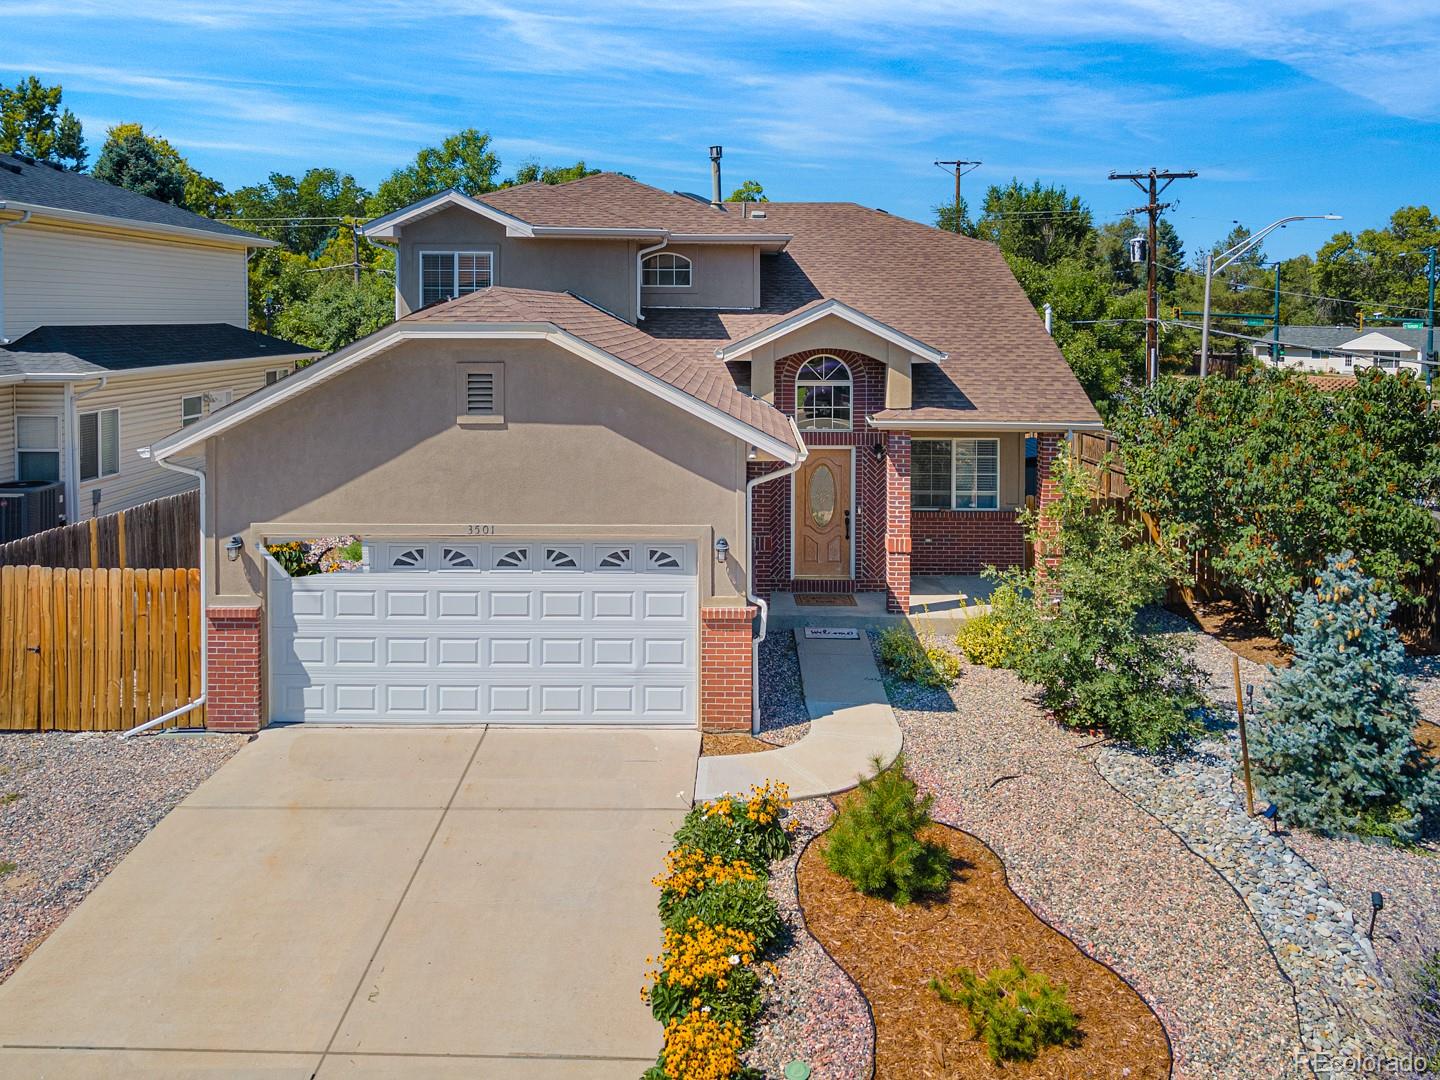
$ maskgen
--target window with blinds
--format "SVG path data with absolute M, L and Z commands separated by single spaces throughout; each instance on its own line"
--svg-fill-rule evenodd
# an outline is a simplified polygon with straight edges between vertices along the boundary
M 915 439 L 912 444 L 911 502 L 914 510 L 983 510 L 999 508 L 999 439 Z
M 468 363 L 459 364 L 458 400 L 458 420 L 463 425 L 497 424 L 503 422 L 503 363 Z
M 107 409 L 79 414 L 78 422 L 81 482 L 119 474 L 119 409 Z

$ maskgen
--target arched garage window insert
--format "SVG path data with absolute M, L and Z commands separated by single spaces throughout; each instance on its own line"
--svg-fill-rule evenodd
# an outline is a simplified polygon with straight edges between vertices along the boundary
M 796 419 L 798 427 L 803 430 L 825 430 L 848 431 L 852 429 L 852 379 L 850 371 L 843 362 L 833 356 L 818 356 L 810 359 L 801 366 L 796 377 Z
M 642 282 L 645 287 L 690 287 L 692 282 L 692 264 L 690 258 L 670 252 L 661 252 L 645 257 L 642 269 Z

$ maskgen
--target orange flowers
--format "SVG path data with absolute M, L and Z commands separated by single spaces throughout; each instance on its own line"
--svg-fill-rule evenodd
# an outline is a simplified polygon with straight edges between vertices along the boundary
M 666 872 L 652 879 L 652 883 L 663 892 L 668 900 L 675 900 L 702 891 L 709 886 L 735 881 L 759 881 L 759 876 L 747 861 L 738 859 L 728 862 L 718 855 L 708 857 L 701 851 L 692 847 L 680 846 L 666 854 Z
M 662 1062 L 665 1076 L 674 1080 L 728 1080 L 740 1072 L 739 1052 L 743 1043 L 741 1027 L 733 1022 L 721 1022 L 713 1019 L 706 1013 L 696 1010 L 681 1018 L 672 1019 L 666 1026 Z
M 709 926 L 697 918 L 691 918 L 683 932 L 667 928 L 664 932 L 664 948 L 660 960 L 660 969 L 647 973 L 654 984 L 662 983 L 687 989 L 697 987 L 711 979 L 717 990 L 725 991 L 733 968 L 753 963 L 755 952 L 755 936 L 749 932 L 722 926 Z

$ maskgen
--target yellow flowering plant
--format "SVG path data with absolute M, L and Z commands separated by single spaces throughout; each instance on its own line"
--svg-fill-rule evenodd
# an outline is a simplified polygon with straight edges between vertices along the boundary
M 699 805 L 690 811 L 676 836 L 678 842 L 726 860 L 743 859 L 754 865 L 763 865 L 791 854 L 790 828 L 783 818 L 791 805 L 787 785 L 779 781 L 768 781 L 762 785 L 751 787 L 748 796 L 729 794 Z
M 761 1073 L 741 1065 L 739 1055 L 744 1043 L 744 1035 L 739 1023 L 716 1020 L 710 1013 L 697 1009 L 670 1020 L 666 1026 L 663 1048 L 656 1066 L 646 1072 L 642 1080 L 761 1080 Z
M 756 937 L 747 931 L 721 925 L 709 926 L 698 918 L 691 918 L 682 930 L 667 927 L 664 932 L 664 946 L 656 968 L 647 973 L 652 983 L 642 991 L 642 999 L 649 1003 L 657 1020 L 666 1023 L 697 1009 L 719 1021 L 747 1025 L 757 1017 L 761 1009 L 760 979 L 751 967 L 756 957 Z

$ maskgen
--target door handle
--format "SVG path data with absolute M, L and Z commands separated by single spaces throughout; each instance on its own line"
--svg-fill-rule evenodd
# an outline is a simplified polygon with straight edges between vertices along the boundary
M 843 512 L 844 524 L 844 537 L 847 541 L 851 539 L 851 511 L 847 509 Z

